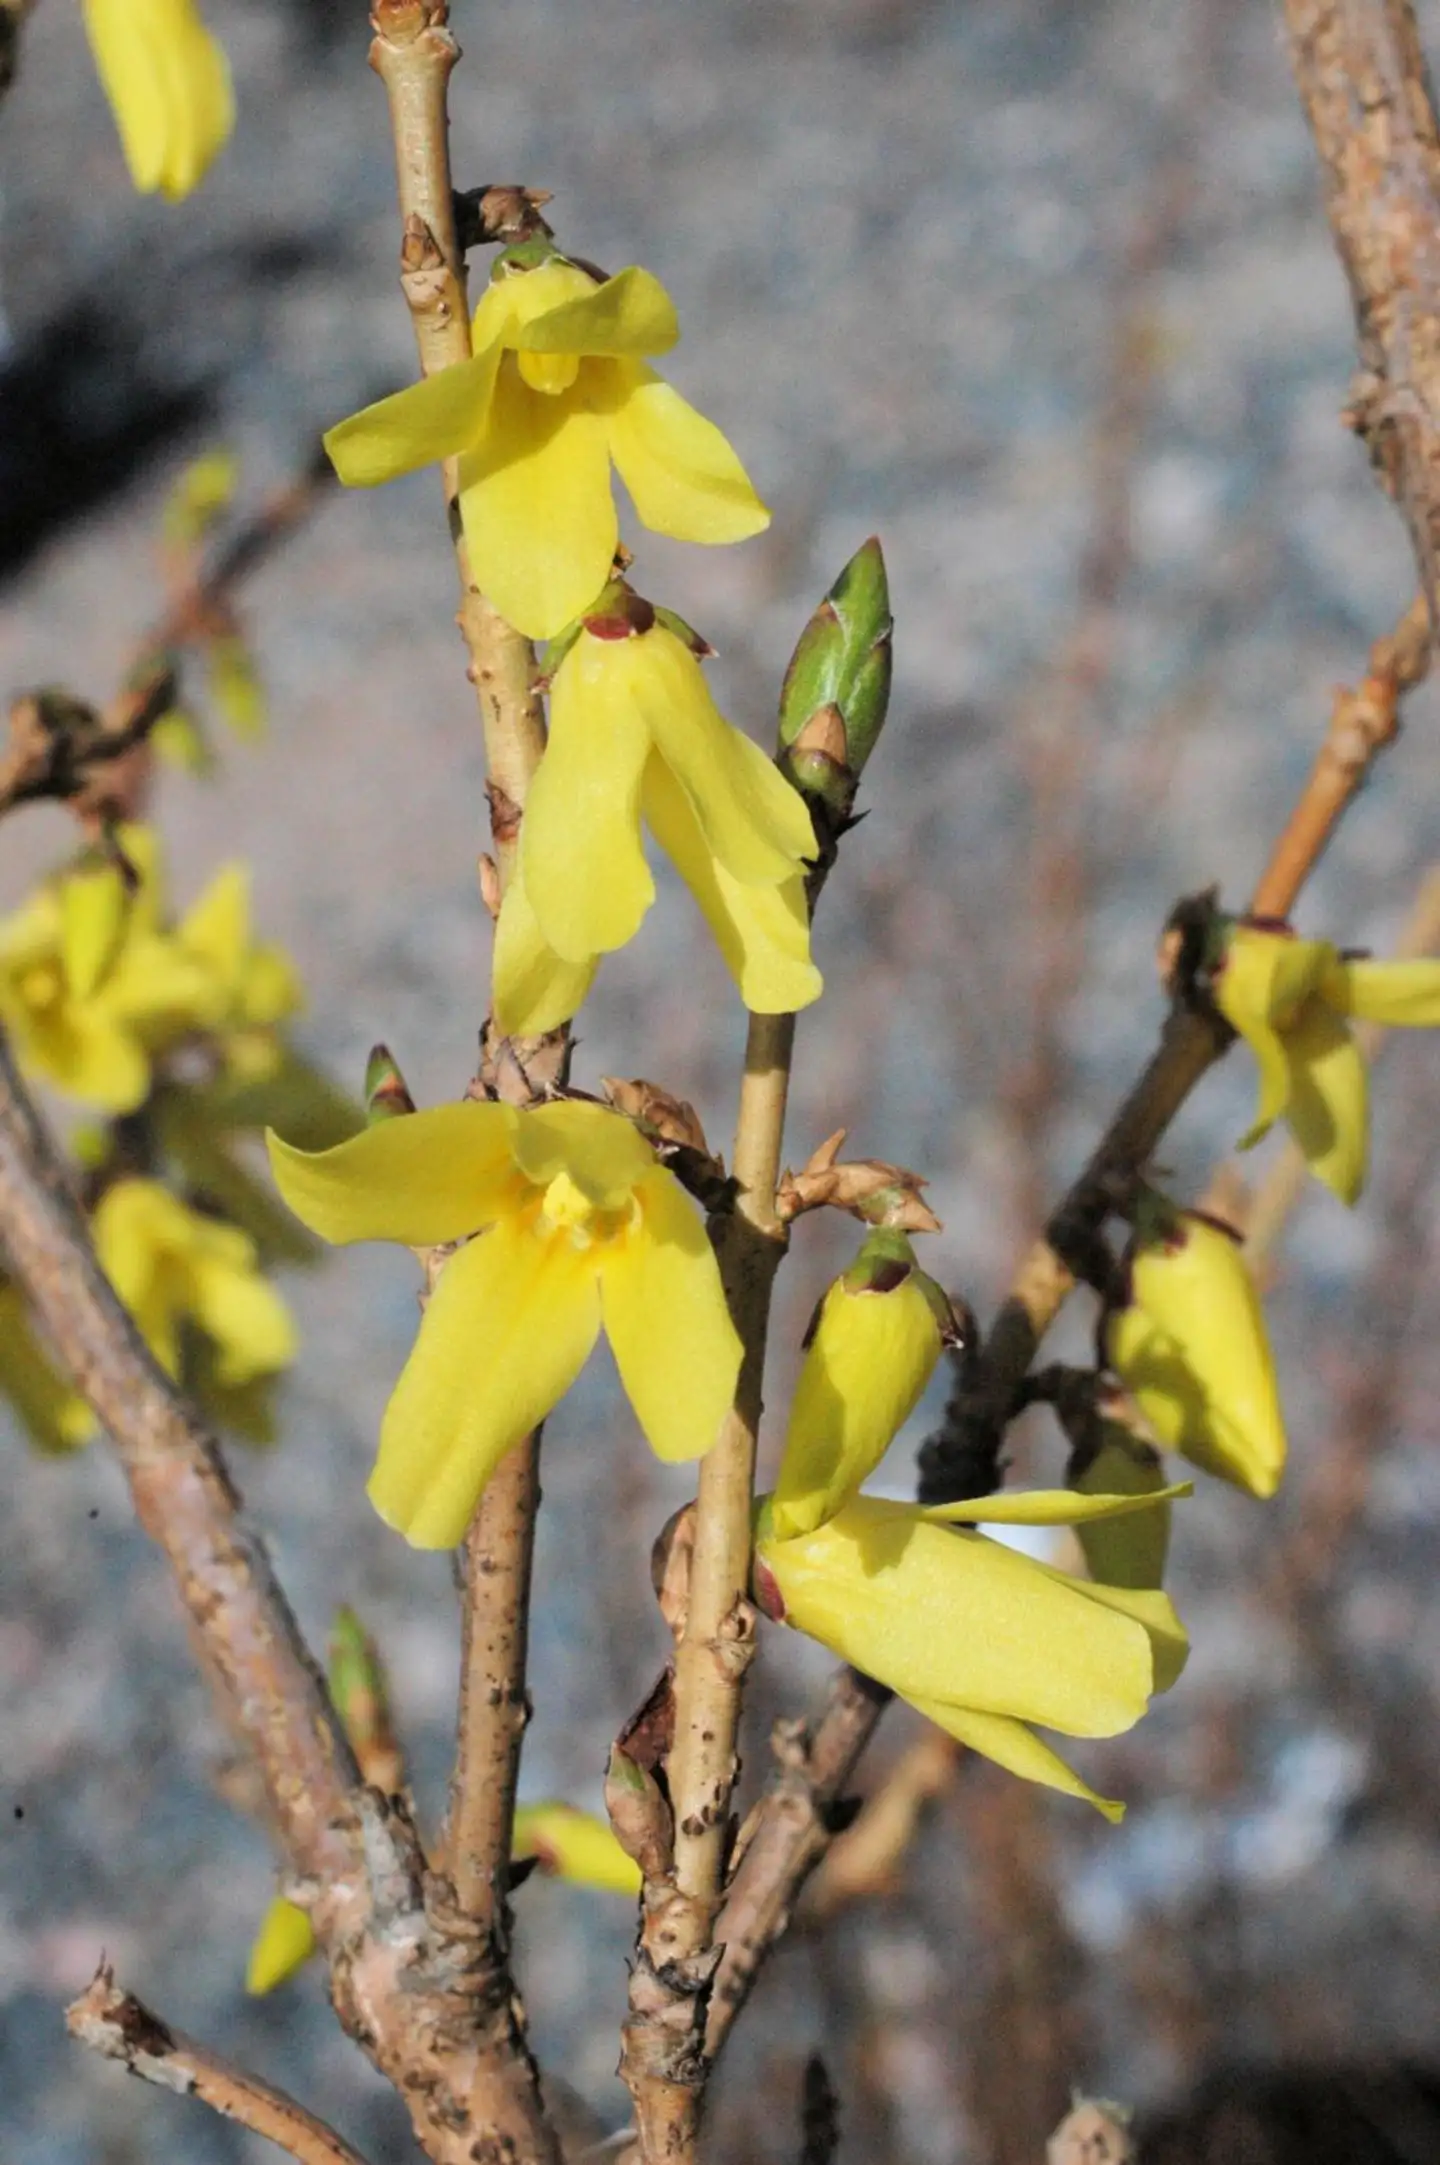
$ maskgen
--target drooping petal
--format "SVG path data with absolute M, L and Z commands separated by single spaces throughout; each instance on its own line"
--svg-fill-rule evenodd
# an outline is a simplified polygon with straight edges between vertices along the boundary
M 776 886 L 751 887 L 738 882 L 714 860 L 683 790 L 658 755 L 652 755 L 642 783 L 642 806 L 646 822 L 680 874 L 702 912 L 746 1008 L 753 1013 L 794 1013 L 814 1002 L 823 989 L 823 978 L 811 958 L 809 913 L 803 875 L 798 873 Z
M 622 359 L 595 365 L 606 372 L 596 383 L 596 398 L 607 413 L 610 452 L 642 523 L 652 530 L 692 543 L 726 544 L 746 539 L 766 529 L 771 517 L 725 435 L 643 362 Z
M 536 1036 L 557 1028 L 576 1014 L 586 998 L 598 966 L 598 955 L 574 963 L 566 960 L 545 940 L 528 899 L 521 851 L 516 860 L 496 924 L 492 961 L 492 1001 L 497 1027 L 507 1035 Z
M 1293 1081 L 1285 1116 L 1309 1169 L 1349 1206 L 1355 1204 L 1364 1186 L 1368 1160 L 1368 1080 L 1365 1060 L 1344 1019 L 1318 999 L 1311 1002 L 1286 1040 Z
M 526 893 L 543 937 L 562 956 L 575 963 L 621 947 L 634 935 L 656 892 L 640 841 L 641 780 L 651 748 L 644 716 L 605 664 L 605 643 L 582 635 L 558 670 L 552 692 L 549 740 L 528 796 L 519 845 Z
M 133 183 L 140 192 L 161 191 L 170 201 L 182 198 L 196 186 L 233 127 L 234 108 L 228 65 L 223 51 L 206 30 L 191 0 L 85 0 L 84 18 L 101 79 L 112 108 Z
M 1440 959 L 1410 959 L 1383 961 L 1336 958 L 1325 973 L 1320 994 L 1327 1005 L 1344 1015 L 1400 1027 L 1440 1025 Z
M 367 1490 L 378 1514 L 417 1548 L 447 1548 L 461 1541 L 489 1477 L 504 1456 L 542 1421 L 577 1376 L 599 1333 L 600 1301 L 594 1259 L 563 1237 L 542 1241 L 507 1219 L 448 1259 L 426 1310 L 415 1345 L 385 1412 L 378 1456 Z M 398 1119 L 378 1133 L 403 1128 L 407 1119 Z
M 512 357 L 499 368 L 485 434 L 463 452 L 460 469 L 461 510 L 474 579 L 502 616 L 527 637 L 547 640 L 578 616 L 596 597 L 609 576 L 618 536 L 604 420 L 592 411 L 586 391 L 585 370 L 616 364 L 586 363 L 574 388 L 550 397 L 526 385 Z
M 128 914 L 128 898 L 120 873 L 112 864 L 102 864 L 78 870 L 59 882 L 60 934 L 65 982 L 73 999 L 90 1000 L 105 977 L 124 935 Z
M 592 288 L 511 326 L 505 342 L 517 351 L 592 356 L 633 356 L 665 353 L 679 340 L 679 326 L 673 303 L 660 282 L 650 273 L 633 265 Z
M 933 1524 L 911 1506 L 857 1496 L 815 1533 L 789 1540 L 758 1539 L 757 1551 L 779 1588 L 788 1621 L 900 1694 L 1035 1722 L 1066 1734 L 1111 1735 L 1131 1726 L 1142 1713 L 1155 1681 L 1150 1639 L 1143 1624 L 1092 1598 L 1097 1589 L 1059 1574 L 977 1534 Z
M 1124 1803 L 1101 1797 L 1022 1722 L 1002 1715 L 985 1714 L 915 1697 L 910 1702 L 917 1710 L 970 1750 L 988 1758 L 1016 1776 L 1079 1798 L 1091 1804 L 1114 1824 L 1124 1817 Z
M 464 451 L 480 439 L 489 421 L 502 350 L 499 339 L 478 349 L 469 360 L 452 365 L 369 406 L 324 432 L 323 445 L 341 482 L 350 487 L 372 487 Z
M 241 862 L 221 866 L 177 927 L 177 937 L 188 952 L 210 966 L 222 979 L 233 979 L 238 972 L 248 943 L 250 919 L 250 872 Z
M 1325 943 L 1299 939 L 1287 930 L 1239 922 L 1230 928 L 1223 960 L 1212 979 L 1216 1006 L 1252 1048 L 1260 1071 L 1260 1087 L 1255 1119 L 1239 1146 L 1248 1149 L 1261 1138 L 1286 1107 L 1291 1079 L 1283 1039 L 1320 982 L 1334 951 Z
M 338 1243 L 384 1238 L 422 1247 L 460 1238 L 495 1220 L 512 1196 L 515 1175 L 512 1149 L 516 1115 L 508 1106 L 466 1102 L 408 1114 L 368 1129 L 330 1149 L 313 1153 L 297 1150 L 267 1130 L 267 1143 L 277 1185 L 294 1214 L 323 1238 Z
M 695 1208 L 670 1171 L 654 1166 L 638 1185 L 639 1221 L 601 1251 L 603 1322 L 627 1394 L 652 1450 L 664 1461 L 680 1461 L 703 1455 L 713 1444 L 733 1398 L 741 1357 L 740 1341 L 726 1308 L 714 1254 Z
M 656 1170 L 655 1153 L 631 1121 L 607 1106 L 579 1099 L 529 1107 L 517 1116 L 513 1147 L 515 1162 L 527 1179 L 542 1189 L 563 1172 L 581 1189 L 596 1211 L 628 1210 L 637 1185 Z
M 682 788 L 714 858 L 738 880 L 750 885 L 777 885 L 818 854 L 813 825 L 805 801 L 758 746 L 724 720 L 712 700 L 699 663 L 674 633 L 660 627 L 616 647 L 612 670 L 629 676 L 632 697 L 657 751 Z

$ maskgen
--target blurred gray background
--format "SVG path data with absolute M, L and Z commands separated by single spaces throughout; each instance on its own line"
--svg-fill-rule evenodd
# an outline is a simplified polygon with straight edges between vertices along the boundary
M 764 738 L 788 648 L 821 590 L 868 532 L 884 539 L 897 626 L 893 715 L 816 934 L 828 995 L 801 1023 L 790 1160 L 844 1121 L 860 1149 L 920 1167 L 945 1225 L 926 1261 L 985 1310 L 1044 1205 L 1076 1169 L 1161 1018 L 1150 954 L 1172 899 L 1212 880 L 1238 906 L 1308 765 L 1337 679 L 1351 680 L 1413 591 L 1405 532 L 1337 418 L 1352 360 L 1350 319 L 1274 9 L 1258 0 L 456 1 L 455 171 L 461 185 L 511 179 L 553 188 L 560 241 L 608 267 L 643 261 L 674 293 L 685 334 L 667 372 L 731 434 L 776 515 L 763 539 L 720 553 L 643 540 L 635 577 L 711 637 L 721 706 Z M 843 1905 L 776 1962 L 716 2101 L 716 2158 L 790 2158 L 804 2054 L 824 2051 L 847 2113 L 842 2159 L 1035 2165 L 1072 2079 L 1160 2112 L 1242 2068 L 1373 2072 L 1432 2058 L 1440 1989 L 1434 1549 L 1440 1492 L 1433 1043 L 1420 1033 L 1385 1053 L 1371 1193 L 1353 1216 L 1316 1188 L 1295 1215 L 1271 1305 L 1296 1467 L 1269 1510 L 1209 1486 L 1179 1517 L 1175 1592 L 1197 1642 L 1188 1676 L 1133 1737 L 1075 1754 L 1092 1780 L 1133 1801 L 1123 1830 L 964 1764 L 925 1818 L 893 1896 Z M 0 126 L 0 688 L 58 680 L 103 699 L 156 610 L 154 543 L 165 497 L 188 456 L 229 445 L 254 497 L 302 463 L 319 428 L 411 374 L 384 110 L 359 0 L 205 0 L 237 75 L 238 133 L 198 196 L 178 209 L 132 197 L 72 0 L 40 0 Z M 70 2047 L 59 2012 L 105 1952 L 158 2011 L 296 2091 L 384 2165 L 412 2156 L 400 2112 L 331 2020 L 315 1973 L 258 2004 L 241 1995 L 244 1950 L 274 1883 L 263 1839 L 214 1793 L 218 1737 L 162 1578 L 103 1450 L 44 1464 L 0 1425 L 0 2157 L 6 2165 L 259 2165 L 263 2146 Z M 453 619 L 453 575 L 434 473 L 326 504 L 243 596 L 274 719 L 263 746 L 226 746 L 218 782 L 167 775 L 158 805 L 182 902 L 225 856 L 252 860 L 261 928 L 292 948 L 311 990 L 301 1041 L 352 1089 L 384 1036 L 423 1103 L 455 1095 L 471 1072 L 488 966 L 473 866 L 485 838 L 478 734 Z M 361 1499 L 380 1409 L 414 1332 L 414 1269 L 402 1252 L 360 1250 L 288 1285 L 306 1338 L 277 1450 L 236 1461 L 314 1638 L 345 1599 L 386 1645 L 423 1811 L 439 1811 L 453 1709 L 455 1614 L 447 1560 L 411 1555 Z M 606 1745 L 663 1656 L 647 1582 L 648 1539 L 686 1488 L 649 1461 L 602 1358 L 548 1432 L 527 1793 L 596 1804 Z M 585 1011 L 576 1079 L 641 1073 L 690 1098 L 726 1149 L 744 1021 L 692 908 L 662 872 L 660 904 Z M 1304 928 L 1383 949 L 1440 846 L 1435 699 L 1427 691 L 1305 898 Z M 517 1899 L 535 2038 L 615 2125 L 625 1905 L 533 1881 Z M 1208 1082 L 1165 1152 L 1176 1186 L 1193 1195 L 1248 1118 L 1254 1074 L 1238 1056 Z M 807 1220 L 783 1280 L 770 1397 L 781 1408 L 802 1325 L 849 1235 Z M 825 1674 L 818 1653 L 768 1639 L 746 1778 L 763 1777 L 765 1722 Z M 0 906 L 69 844 L 62 816 L 37 808 L 0 828 Z M 1439 2156 L 1409 2091 L 1371 2152 L 1356 2135 L 1337 2158 Z M 940 1385 L 885 1470 L 900 1493 Z M 1037 1425 L 1027 1465 L 1058 1475 L 1056 1438 Z M 918 1733 L 897 1716 L 867 1783 Z

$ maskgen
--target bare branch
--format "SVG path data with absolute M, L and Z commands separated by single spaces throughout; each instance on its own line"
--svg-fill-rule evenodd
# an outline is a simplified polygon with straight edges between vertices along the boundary
M 147 2082 L 181 2095 L 194 2095 L 218 2113 L 267 2139 L 303 2165 L 365 2165 L 365 2159 L 338 2134 L 282 2092 L 223 2061 L 181 2033 L 169 2028 L 130 1994 L 116 1987 L 111 1967 L 103 1962 L 91 1986 L 65 2010 L 70 2035 Z

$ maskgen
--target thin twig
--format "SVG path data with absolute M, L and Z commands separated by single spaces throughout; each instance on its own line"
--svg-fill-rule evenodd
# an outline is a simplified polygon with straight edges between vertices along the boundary
M 1365 442 L 1381 480 L 1405 513 L 1419 568 L 1421 589 L 1434 604 L 1440 555 L 1440 129 L 1411 0 L 1284 0 L 1293 69 L 1326 177 L 1326 206 L 1335 242 L 1352 290 L 1359 357 L 1345 418 Z
M 508 2008 L 515 2095 L 530 2101 L 523 2157 L 558 2156 L 558 2141 L 546 2118 L 519 1997 L 508 1974 L 508 1872 L 520 1755 L 527 1715 L 526 1676 L 529 1599 L 538 1490 L 539 1431 L 513 1450 L 488 1484 L 467 1537 L 457 1742 L 445 1852 L 458 1918 L 476 1935 L 495 1998 Z M 401 278 L 423 376 L 466 360 L 471 353 L 463 255 L 459 247 L 449 156 L 447 82 L 459 53 L 447 26 L 446 0 L 377 0 L 370 59 L 386 90 L 396 154 L 397 189 L 403 229 Z M 525 797 L 544 748 L 544 724 L 531 645 L 495 612 L 473 581 L 458 508 L 458 470 L 453 458 L 441 467 L 462 596 L 458 618 L 482 720 L 496 864 L 502 892 L 512 869 Z M 569 1035 L 563 1029 L 534 1044 L 510 1047 L 487 1027 L 477 1091 L 525 1102 L 546 1082 L 563 1079 Z
M 194 2096 L 220 2114 L 275 2144 L 302 2165 L 367 2165 L 359 2152 L 287 2095 L 221 2059 L 160 2020 L 129 1993 L 115 1986 L 112 1968 L 103 1962 L 92 1984 L 65 2010 L 69 2034 L 99 2053 L 122 2064 L 133 2075 L 174 2093 Z
M 748 1597 L 754 1469 L 772 1283 L 787 1240 L 775 1203 L 794 1038 L 794 1017 L 751 1015 L 733 1161 L 738 1203 L 717 1228 L 717 1251 L 726 1298 L 744 1349 L 734 1407 L 700 1467 L 686 1613 L 677 1643 L 674 1687 L 675 1731 L 667 1769 L 675 1826 L 673 1876 L 646 1886 L 622 2047 L 621 2072 L 634 2100 L 640 2155 L 647 2165 L 681 2165 L 694 2155 L 706 2070 L 705 2011 L 720 1954 L 713 1937 L 727 1858 L 743 1680 L 754 1651 L 756 1619 Z

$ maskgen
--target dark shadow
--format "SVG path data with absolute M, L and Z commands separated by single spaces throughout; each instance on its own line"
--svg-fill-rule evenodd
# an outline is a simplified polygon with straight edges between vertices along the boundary
M 1209 2078 L 1186 2108 L 1138 2131 L 1140 2154 L 1146 2165 L 1426 2165 L 1440 2158 L 1440 2073 L 1402 2066 L 1373 2071 L 1337 2069 L 1229 2070 Z

